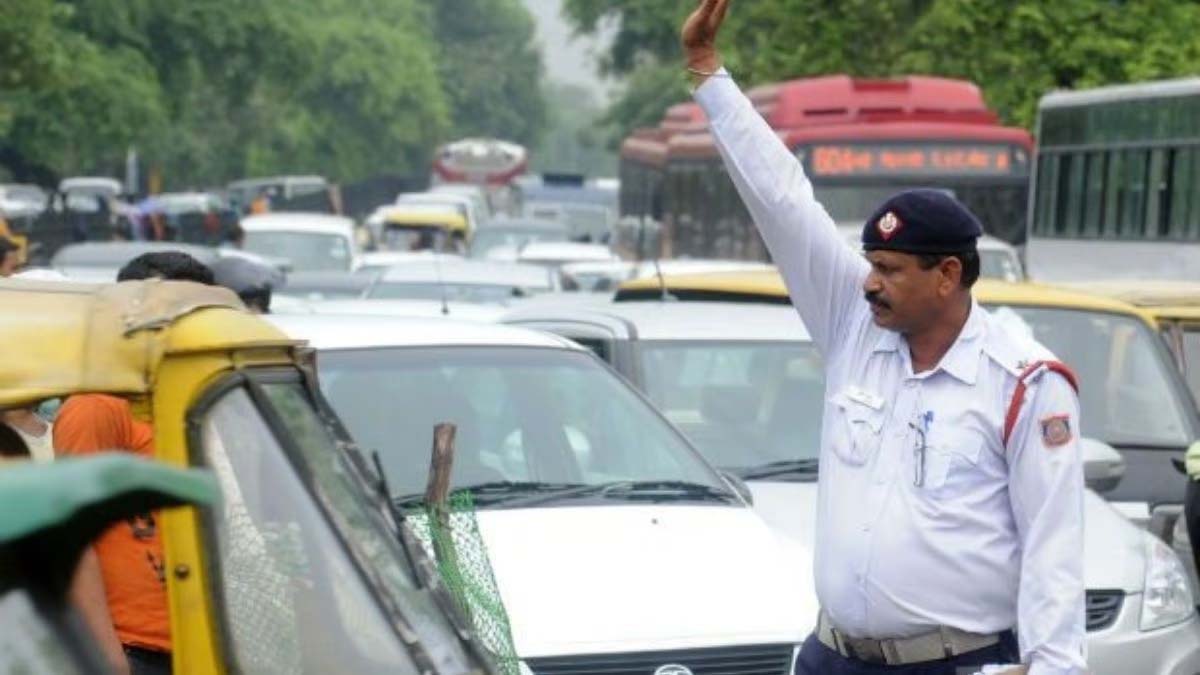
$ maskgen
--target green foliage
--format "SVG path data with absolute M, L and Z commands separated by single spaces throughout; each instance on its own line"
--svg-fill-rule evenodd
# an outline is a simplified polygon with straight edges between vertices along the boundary
M 551 172 L 578 173 L 590 176 L 616 176 L 616 156 L 601 133 L 604 112 L 591 90 L 575 85 L 550 82 L 546 87 L 545 94 L 550 110 L 548 129 L 532 156 L 532 170 L 539 173 Z
M 531 45 L 533 27 L 528 13 L 513 0 L 141 0 L 4 0 L 0 5 L 0 163 L 23 180 L 82 173 L 119 174 L 127 147 L 136 147 L 143 160 L 163 176 L 168 189 L 214 185 L 247 175 L 312 172 L 348 182 L 374 173 L 423 173 L 435 144 L 471 132 L 531 141 L 537 139 L 547 117 L 539 88 L 541 57 Z
M 734 74 L 743 85 L 830 73 L 880 77 L 915 73 L 967 78 L 980 85 L 989 101 L 1007 122 L 1031 127 L 1040 95 L 1056 88 L 1076 88 L 1200 73 L 1200 3 L 1175 0 L 1148 0 L 1134 3 L 1091 0 L 980 2 L 968 0 L 774 0 L 770 2 L 732 2 L 720 45 Z M 650 80 L 644 70 L 680 66 L 677 32 L 683 16 L 697 5 L 694 0 L 622 0 L 600 3 L 589 0 L 566 0 L 566 11 L 578 30 L 590 33 L 607 17 L 621 20 L 614 45 L 601 68 Z M 647 120 L 646 109 L 658 104 L 653 87 L 630 86 L 623 99 L 615 104 L 609 114 L 625 132 Z
M 435 32 L 439 49 L 441 77 L 452 112 L 453 136 L 485 136 L 498 137 L 530 145 L 536 143 L 547 121 L 547 111 L 540 87 L 542 76 L 541 58 L 534 42 L 535 28 L 532 18 L 518 0 L 436 0 L 433 4 Z

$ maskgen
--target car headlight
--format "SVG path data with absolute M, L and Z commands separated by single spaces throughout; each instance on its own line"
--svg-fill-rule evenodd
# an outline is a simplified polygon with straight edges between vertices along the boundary
M 1156 537 L 1149 536 L 1140 622 L 1140 630 L 1145 631 L 1153 630 L 1186 620 L 1196 611 L 1185 571 L 1177 555 L 1164 543 Z

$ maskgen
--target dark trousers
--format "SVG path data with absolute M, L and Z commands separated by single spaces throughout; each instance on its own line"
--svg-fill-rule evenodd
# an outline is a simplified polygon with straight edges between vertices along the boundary
M 161 652 L 125 645 L 124 649 L 130 668 L 131 675 L 171 675 L 172 671 L 171 654 L 167 652 Z
M 1018 649 L 1015 638 L 1011 632 L 1005 632 L 999 644 L 949 659 L 902 666 L 875 665 L 842 656 L 819 641 L 814 634 L 805 641 L 796 664 L 795 675 L 972 675 L 986 664 L 1015 664 L 1019 662 Z

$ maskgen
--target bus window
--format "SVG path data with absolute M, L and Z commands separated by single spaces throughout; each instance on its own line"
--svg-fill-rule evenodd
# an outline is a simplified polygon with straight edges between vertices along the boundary
M 1092 152 L 1087 154 L 1086 193 L 1084 200 L 1084 219 L 1082 231 L 1085 237 L 1097 237 L 1101 235 L 1104 200 L 1104 180 L 1107 155 L 1102 152 Z
M 1058 155 L 1042 155 L 1039 161 L 1038 174 L 1038 183 L 1035 222 L 1038 235 L 1053 236 L 1055 230 L 1054 221 L 1056 190 L 1058 180 L 1057 173 L 1059 159 Z
M 1125 151 L 1125 170 L 1122 180 L 1122 187 L 1120 234 L 1121 238 L 1140 239 L 1144 236 L 1144 218 L 1146 210 L 1147 184 L 1147 166 L 1149 154 L 1145 149 Z
M 1150 239 L 1164 238 L 1167 234 L 1166 219 L 1169 212 L 1166 200 L 1169 195 L 1166 183 L 1166 151 L 1160 148 L 1151 151 L 1148 169 L 1145 224 L 1145 238 Z
M 1108 159 L 1106 177 L 1106 185 L 1103 218 L 1103 237 L 1112 239 L 1119 237 L 1121 220 L 1120 213 L 1120 200 L 1123 194 L 1120 178 L 1123 174 L 1123 153 L 1119 151 L 1107 151 Z

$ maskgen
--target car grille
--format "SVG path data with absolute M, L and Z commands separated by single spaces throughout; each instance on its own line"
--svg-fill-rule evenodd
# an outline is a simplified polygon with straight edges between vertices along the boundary
M 1086 595 L 1086 628 L 1088 632 L 1102 630 L 1111 626 L 1116 620 L 1122 606 L 1124 598 L 1124 592 L 1117 590 L 1087 590 Z
M 784 675 L 790 671 L 794 647 L 792 644 L 773 644 L 670 651 L 556 657 L 526 660 L 527 664 L 536 675 L 654 675 L 655 671 L 665 665 L 678 665 L 687 667 L 695 675 Z

